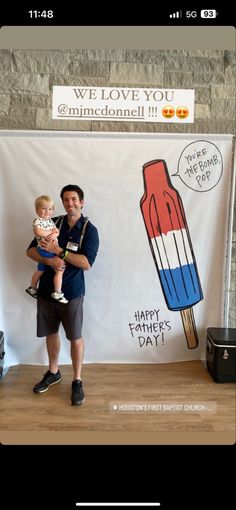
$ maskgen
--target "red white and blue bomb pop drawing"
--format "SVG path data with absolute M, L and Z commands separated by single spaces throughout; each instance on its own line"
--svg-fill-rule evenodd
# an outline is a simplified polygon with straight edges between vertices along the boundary
M 144 194 L 140 202 L 141 210 L 146 229 L 151 250 L 160 281 L 163 293 L 168 309 L 175 311 L 180 311 L 188 347 L 192 349 L 198 347 L 198 338 L 192 306 L 203 299 L 203 295 L 188 227 L 182 202 L 179 194 L 172 185 L 165 160 L 155 160 L 144 164 L 143 168 L 144 188 Z

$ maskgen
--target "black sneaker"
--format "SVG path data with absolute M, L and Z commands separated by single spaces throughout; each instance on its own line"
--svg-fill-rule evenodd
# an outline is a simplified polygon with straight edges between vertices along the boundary
M 85 400 L 85 398 L 81 380 L 77 379 L 72 382 L 72 388 L 71 401 L 71 405 L 81 405 Z
M 62 380 L 61 374 L 59 370 L 58 371 L 56 374 L 51 373 L 49 369 L 44 375 L 42 380 L 34 386 L 33 391 L 36 393 L 42 393 L 47 391 L 49 387 L 58 383 Z

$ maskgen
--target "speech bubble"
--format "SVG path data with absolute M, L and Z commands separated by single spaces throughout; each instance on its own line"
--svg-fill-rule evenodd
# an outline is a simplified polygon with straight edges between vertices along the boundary
M 207 192 L 214 188 L 219 182 L 223 172 L 223 161 L 221 152 L 216 145 L 211 142 L 204 140 L 198 140 L 187 145 L 180 155 L 178 163 L 178 171 L 174 175 L 179 177 L 186 186 L 197 192 Z

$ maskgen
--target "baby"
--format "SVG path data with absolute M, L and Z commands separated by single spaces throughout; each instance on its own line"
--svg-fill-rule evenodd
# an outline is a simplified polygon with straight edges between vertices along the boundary
M 35 199 L 35 208 L 37 215 L 33 222 L 33 226 L 32 227 L 38 243 L 37 250 L 41 256 L 50 258 L 55 256 L 55 254 L 42 249 L 40 245 L 41 240 L 45 238 L 49 241 L 57 243 L 57 238 L 59 234 L 59 230 L 51 218 L 53 214 L 54 208 L 53 200 L 49 196 L 43 195 Z M 61 303 L 66 304 L 68 302 L 61 290 L 62 284 L 63 271 L 55 270 L 54 283 L 54 291 L 51 295 L 53 299 Z M 25 290 L 28 294 L 37 299 L 37 285 L 43 273 L 48 266 L 42 263 L 39 263 L 37 269 L 33 274 L 31 280 L 31 285 Z

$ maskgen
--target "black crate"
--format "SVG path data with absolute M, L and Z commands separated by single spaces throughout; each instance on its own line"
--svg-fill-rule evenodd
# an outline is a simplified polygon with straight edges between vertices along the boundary
M 218 383 L 232 382 L 236 382 L 236 328 L 207 328 L 206 351 L 206 357 L 207 367 L 214 381 Z
M 3 375 L 3 365 L 5 353 L 4 348 L 4 335 L 2 331 L 0 331 L 0 377 L 4 376 Z

